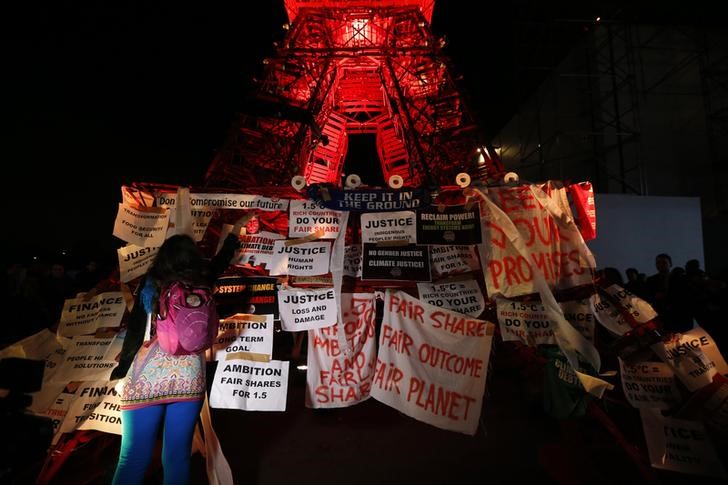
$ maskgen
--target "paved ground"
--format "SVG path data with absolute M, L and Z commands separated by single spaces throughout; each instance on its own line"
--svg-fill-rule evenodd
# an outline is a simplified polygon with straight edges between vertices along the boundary
M 348 408 L 325 411 L 314 411 L 303 406 L 305 374 L 299 371 L 291 376 L 286 413 L 247 412 L 232 410 L 213 410 L 214 425 L 234 475 L 236 484 L 255 485 L 311 484 L 321 485 L 360 484 L 497 484 L 501 483 L 576 484 L 650 483 L 605 428 L 589 416 L 573 421 L 559 422 L 544 415 L 538 389 L 524 380 L 520 365 L 506 349 L 496 349 L 479 430 L 474 437 L 442 430 L 419 422 L 373 400 Z M 61 470 L 53 483 L 109 483 L 118 450 L 118 437 L 104 434 L 104 440 L 80 448 Z M 636 410 L 607 404 L 609 414 L 627 438 L 638 446 L 636 453 L 644 459 L 641 425 Z M 716 482 L 693 476 L 648 469 L 653 483 L 673 485 L 691 484 L 698 480 L 704 485 Z M 193 483 L 207 484 L 202 457 L 196 455 L 193 460 Z M 161 483 L 161 471 L 158 467 L 151 471 L 147 483 Z

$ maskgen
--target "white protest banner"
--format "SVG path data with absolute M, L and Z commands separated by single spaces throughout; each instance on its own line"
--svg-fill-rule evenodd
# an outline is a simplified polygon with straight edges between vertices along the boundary
M 83 297 L 65 300 L 58 329 L 58 335 L 65 337 L 71 337 L 93 333 L 100 327 L 119 327 L 126 307 L 124 297 L 121 292 L 104 292 L 88 300 Z
M 293 332 L 331 326 L 337 322 L 337 309 L 335 292 L 333 288 L 308 289 L 294 288 L 279 288 L 278 295 L 278 303 L 282 329 Z
M 418 300 L 400 291 L 386 290 L 384 304 L 384 314 L 380 333 L 379 350 L 371 393 L 372 397 L 414 418 L 437 427 L 473 435 L 478 425 L 494 328 L 491 323 L 439 308 Z
M 60 432 L 65 433 L 77 430 L 94 430 L 121 435 L 121 418 L 120 399 L 115 389 L 116 381 L 99 380 L 92 382 L 83 382 L 76 391 L 75 396 L 60 427 Z
M 591 283 L 595 262 L 570 215 L 561 211 L 542 190 L 534 186 L 496 187 L 488 190 L 488 197 L 501 211 L 486 210 L 483 214 L 484 244 L 480 246 L 485 253 L 481 260 L 484 265 L 488 294 L 512 297 L 538 292 L 534 282 L 534 273 L 538 272 L 550 288 L 563 289 Z M 514 244 L 514 237 L 518 238 L 523 251 L 519 251 Z M 511 233 L 514 226 L 517 234 Z
M 343 275 L 355 278 L 360 278 L 362 275 L 362 248 L 361 244 L 345 245 L 344 258 Z
M 477 281 L 471 279 L 467 280 L 433 284 L 427 283 L 418 283 L 417 286 L 419 295 L 419 299 L 424 301 L 431 305 L 437 306 L 475 317 L 478 317 L 483 311 L 485 307 L 485 301 L 484 296 Z
M 329 267 L 331 244 L 329 241 L 319 241 L 290 245 L 286 245 L 286 241 L 278 240 L 274 243 L 273 257 L 269 271 L 270 276 L 282 275 L 305 276 L 313 276 L 329 273 Z
M 431 264 L 433 272 L 439 276 L 449 275 L 472 271 L 480 269 L 480 264 L 478 260 L 476 247 L 472 245 L 456 245 L 454 246 L 444 245 L 431 246 L 430 252 L 431 254 Z
M 616 335 L 620 336 L 632 329 L 632 325 L 627 321 L 621 311 L 628 311 L 637 323 L 645 323 L 655 318 L 657 314 L 649 304 L 643 300 L 617 285 L 611 285 L 603 290 L 610 296 L 603 295 L 598 292 L 592 295 L 590 303 L 593 312 L 599 322 L 610 331 Z
M 671 340 L 655 344 L 651 347 L 663 361 L 669 365 L 684 385 L 691 391 L 695 391 L 711 383 L 715 374 L 728 375 L 728 365 L 719 350 L 713 339 L 699 326 L 687 332 L 673 334 Z
M 229 354 L 244 352 L 244 358 L 248 360 L 267 361 L 271 359 L 273 344 L 273 315 L 236 314 L 222 320 L 219 326 L 219 333 L 213 344 L 213 350 L 214 360 L 222 361 L 226 359 Z
M 347 407 L 365 400 L 369 398 L 376 359 L 375 322 L 375 295 L 371 293 L 341 293 L 341 306 L 343 325 L 334 325 L 324 328 L 309 330 L 308 339 L 306 406 L 314 408 L 326 408 Z M 350 356 L 345 355 L 340 346 L 338 333 L 343 327 L 351 352 Z
M 532 346 L 556 343 L 551 322 L 542 303 L 534 301 L 526 302 L 515 301 L 497 297 L 497 315 L 503 341 L 519 341 Z
M 265 231 L 253 234 L 243 234 L 239 236 L 240 244 L 239 249 L 230 263 L 239 266 L 246 265 L 254 266 L 262 264 L 270 265 L 273 259 L 274 247 L 275 241 L 285 239 L 285 237 L 276 233 Z
M 619 361 L 622 386 L 626 399 L 634 408 L 646 408 L 669 409 L 680 403 L 680 395 L 676 385 L 674 373 L 667 364 L 660 362 L 641 362 L 634 365 L 627 365 L 620 357 Z
M 193 234 L 195 241 L 201 241 L 209 223 L 216 211 L 214 207 L 199 205 L 195 205 L 190 211 Z M 170 221 L 175 221 L 177 202 L 177 192 L 171 193 L 163 193 L 158 195 L 156 199 L 156 206 L 169 208 L 170 213 Z M 193 198 L 197 196 L 194 194 L 190 194 L 190 206 Z
M 120 353 L 123 341 L 121 338 L 96 338 L 91 336 L 73 338 L 62 362 L 53 376 L 50 382 L 57 382 L 86 381 L 108 379 L 113 369 L 117 366 L 116 356 Z
M 578 331 L 582 334 L 587 341 L 594 343 L 595 327 L 595 318 L 590 306 L 590 299 L 580 299 L 568 301 L 559 302 L 559 306 L 563 309 L 564 318 Z
M 252 411 L 285 411 L 286 405 L 289 365 L 288 361 L 253 362 L 245 360 L 233 359 L 218 363 L 213 382 L 210 395 L 210 408 L 237 409 Z
M 340 231 L 341 227 L 341 212 L 335 210 L 329 209 L 315 201 L 311 200 L 291 200 L 290 205 L 289 233 L 288 236 L 292 238 L 306 236 L 318 232 L 322 233 L 321 238 L 336 238 Z
M 149 208 L 135 207 L 119 204 L 119 208 L 116 217 L 113 231 L 113 235 L 129 243 L 144 247 L 151 247 L 160 246 L 164 242 L 169 220 L 169 210 L 165 208 L 147 207 Z
M 117 255 L 119 264 L 120 276 L 120 280 L 125 283 L 130 281 L 145 274 L 154 260 L 160 247 L 151 247 L 147 248 L 131 244 L 126 244 L 128 245 L 117 249 Z
M 201 208 L 212 209 L 257 209 L 265 211 L 283 211 L 288 210 L 289 200 L 275 197 L 266 197 L 258 195 L 240 194 L 197 193 L 194 193 L 190 195 L 190 203 L 193 210 Z
M 641 408 L 640 413 L 652 467 L 672 471 L 727 479 L 728 475 L 725 468 L 721 463 L 702 423 L 698 421 L 690 421 L 666 417 L 657 409 Z
M 373 243 L 385 241 L 407 241 L 411 243 L 416 243 L 416 214 L 411 211 L 396 211 L 398 212 L 374 213 L 367 213 L 361 214 L 361 231 L 363 243 Z

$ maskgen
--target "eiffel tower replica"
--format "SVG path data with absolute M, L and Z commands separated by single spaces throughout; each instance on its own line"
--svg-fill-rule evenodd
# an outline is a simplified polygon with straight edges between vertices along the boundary
M 204 186 L 226 188 L 287 185 L 295 175 L 304 176 L 307 184 L 326 183 L 341 186 L 350 138 L 360 135 L 373 135 L 384 182 L 396 175 L 401 176 L 405 187 L 430 187 L 454 185 L 456 174 L 466 172 L 475 180 L 498 179 L 504 171 L 493 150 L 479 140 L 476 125 L 465 105 L 448 68 L 449 60 L 443 53 L 444 43 L 435 38 L 430 27 L 435 0 L 284 0 L 289 20 L 286 37 L 276 45 L 275 54 L 264 61 L 265 71 L 257 91 L 246 103 L 243 111 L 233 124 L 228 138 L 213 160 L 206 175 Z

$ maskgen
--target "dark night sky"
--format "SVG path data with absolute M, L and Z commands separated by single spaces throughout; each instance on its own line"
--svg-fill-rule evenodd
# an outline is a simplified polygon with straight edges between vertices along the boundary
M 263 57 L 272 52 L 272 42 L 283 37 L 282 24 L 287 21 L 281 0 L 253 2 L 198 2 L 193 5 L 174 2 L 79 2 L 70 6 L 60 2 L 17 7 L 4 18 L 9 35 L 5 90 L 9 129 L 3 130 L 4 166 L 12 166 L 12 177 L 5 177 L 10 217 L 3 231 L 5 242 L 11 245 L 5 259 L 37 247 L 55 251 L 63 249 L 114 248 L 122 244 L 111 235 L 122 184 L 141 181 L 187 184 L 199 183 L 256 74 L 261 74 Z M 456 75 L 463 74 L 462 89 L 485 135 L 494 134 L 509 119 L 516 106 L 512 21 L 530 0 L 521 0 L 504 6 L 488 5 L 487 10 L 475 13 L 470 1 L 437 2 L 432 27 L 437 35 L 446 34 L 449 42 L 445 52 L 451 57 Z

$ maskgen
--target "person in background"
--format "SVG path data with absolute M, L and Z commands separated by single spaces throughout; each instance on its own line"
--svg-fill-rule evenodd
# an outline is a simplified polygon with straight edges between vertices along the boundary
M 663 315 L 667 312 L 668 302 L 668 293 L 670 278 L 670 274 L 672 267 L 672 259 L 667 253 L 661 253 L 656 256 L 655 261 L 656 273 L 648 277 L 645 282 L 645 298 L 653 307 L 657 313 Z
M 645 287 L 644 274 L 640 273 L 636 268 L 631 267 L 626 269 L 625 273 L 627 277 L 627 281 L 624 287 L 633 294 L 641 298 L 645 299 Z
M 212 287 L 215 281 L 226 269 L 239 244 L 238 236 L 230 233 L 216 257 L 209 261 L 205 259 L 192 238 L 186 235 L 174 235 L 164 242 L 147 274 L 140 284 L 135 304 L 130 316 L 118 366 L 112 371 L 111 380 L 124 378 L 121 393 L 122 425 L 122 439 L 119 459 L 113 481 L 114 485 L 142 484 L 156 444 L 159 427 L 163 426 L 162 465 L 165 485 L 183 485 L 189 482 L 191 446 L 194 430 L 206 390 L 204 353 L 188 355 L 172 355 L 164 352 L 155 338 L 145 339 L 151 332 L 152 318 L 158 311 L 158 302 L 161 289 L 172 282 L 179 281 L 198 286 Z

